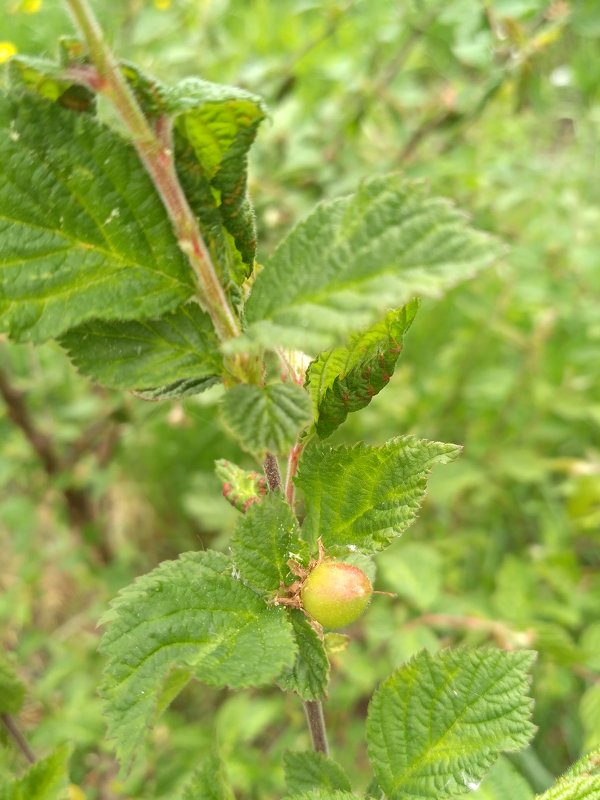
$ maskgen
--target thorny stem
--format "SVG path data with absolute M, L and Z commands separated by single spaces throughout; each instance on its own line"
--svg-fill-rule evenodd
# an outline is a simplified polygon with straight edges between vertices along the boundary
M 159 121 L 160 132 L 153 130 L 122 74 L 115 58 L 104 39 L 102 31 L 86 0 L 66 0 L 67 6 L 87 43 L 98 74 L 93 88 L 104 93 L 112 102 L 131 137 L 133 145 L 152 180 L 160 196 L 170 219 L 180 247 L 187 257 L 196 277 L 199 290 L 199 301 L 210 316 L 219 337 L 224 340 L 236 337 L 240 332 L 238 321 L 229 304 L 196 220 L 178 180 L 174 161 L 170 125 L 167 120 Z
M 36 762 L 36 758 L 12 716 L 5 713 L 0 715 L 0 718 L 14 742 L 30 764 L 34 764 Z

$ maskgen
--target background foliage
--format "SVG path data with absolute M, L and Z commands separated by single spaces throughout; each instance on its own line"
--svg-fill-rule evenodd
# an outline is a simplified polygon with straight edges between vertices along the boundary
M 600 739 L 600 388 L 600 269 L 600 10 L 595 2 L 428 0 L 423 2 L 272 0 L 132 0 L 117 4 L 99 0 L 95 4 L 118 52 L 168 82 L 190 74 L 240 86 L 264 97 L 271 117 L 260 133 L 250 164 L 250 185 L 259 227 L 259 258 L 264 261 L 278 239 L 321 198 L 333 198 L 366 178 L 399 169 L 470 210 L 477 225 L 498 235 L 511 247 L 496 269 L 438 300 L 425 299 L 408 334 L 393 379 L 357 420 L 350 416 L 330 442 L 364 440 L 373 446 L 404 433 L 465 445 L 461 458 L 433 475 L 427 504 L 417 523 L 380 559 L 377 587 L 399 593 L 398 601 L 379 598 L 353 633 L 352 645 L 334 658 L 328 718 L 335 756 L 358 787 L 367 761 L 363 743 L 366 703 L 378 682 L 420 648 L 463 642 L 534 647 L 540 654 L 534 672 L 536 739 L 525 755 L 501 763 L 475 796 L 495 797 L 507 771 L 517 769 L 536 791 Z M 0 341 L 0 552 L 0 644 L 10 652 L 29 693 L 20 721 L 34 750 L 43 755 L 63 740 L 76 742 L 71 773 L 88 798 L 172 796 L 184 775 L 216 740 L 239 798 L 267 800 L 282 796 L 284 750 L 309 746 L 300 703 L 276 690 L 233 694 L 191 684 L 152 734 L 150 768 L 139 767 L 124 783 L 117 780 L 96 692 L 101 670 L 96 622 L 117 590 L 162 560 L 187 549 L 227 548 L 236 512 L 221 498 L 213 460 L 223 457 L 253 466 L 216 422 L 217 389 L 176 405 L 155 403 L 88 385 L 56 345 L 34 349 Z M 71 30 L 60 4 L 33 0 L 1 0 L 0 59 L 14 52 L 52 56 L 58 36 Z M 0 760 L 18 772 L 23 764 L 6 741 Z

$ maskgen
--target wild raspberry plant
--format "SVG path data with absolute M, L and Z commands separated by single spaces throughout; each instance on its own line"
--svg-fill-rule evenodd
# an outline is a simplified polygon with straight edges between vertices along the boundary
M 246 190 L 247 155 L 266 111 L 260 99 L 244 91 L 188 78 L 172 88 L 113 57 L 85 0 L 67 0 L 82 39 L 63 39 L 58 62 L 15 57 L 10 64 L 10 89 L 0 96 L 1 329 L 17 342 L 59 341 L 79 370 L 98 382 L 156 400 L 187 397 L 218 383 L 223 384 L 222 417 L 227 428 L 259 465 L 261 473 L 218 461 L 225 496 L 240 512 L 229 552 L 190 552 L 163 564 L 121 592 L 106 615 L 101 649 L 106 663 L 102 689 L 110 737 L 125 772 L 142 755 L 145 736 L 159 712 L 191 680 L 237 689 L 275 684 L 304 703 L 315 752 L 287 753 L 285 764 L 288 800 L 339 800 L 356 797 L 342 768 L 329 756 L 324 711 L 329 676 L 328 635 L 318 620 L 337 628 L 364 612 L 372 587 L 359 570 L 340 566 L 352 551 L 368 557 L 383 550 L 415 520 L 431 467 L 454 460 L 460 448 L 404 435 L 380 445 L 331 446 L 326 440 L 350 414 L 364 408 L 390 379 L 422 295 L 434 296 L 475 274 L 493 260 L 498 247 L 445 201 L 429 197 L 423 186 L 396 175 L 369 178 L 351 195 L 320 204 L 257 270 L 254 218 Z M 373 775 L 366 796 L 394 800 L 454 797 L 475 790 L 500 753 L 524 747 L 533 734 L 528 674 L 532 653 L 486 649 L 422 652 L 394 672 L 373 694 L 365 730 Z M 0 779 L 0 797 L 60 798 L 68 753 L 61 748 L 17 780 Z M 591 755 L 542 796 L 546 800 L 599 798 L 598 756 Z M 211 754 L 183 788 L 182 799 L 233 797 L 218 757 Z M 20 707 L 23 692 L 9 665 L 0 664 L 0 712 L 6 722 Z M 100 94 L 112 103 L 120 124 L 117 130 L 96 114 Z M 331 599 L 331 574 L 350 575 L 350 610 L 344 592 Z

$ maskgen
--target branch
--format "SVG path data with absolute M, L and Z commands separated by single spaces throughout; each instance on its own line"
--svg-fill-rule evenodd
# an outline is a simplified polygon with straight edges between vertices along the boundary
M 19 749 L 31 765 L 36 762 L 36 758 L 12 716 L 5 713 L 0 715 L 0 719 L 6 728 L 9 734 Z
M 320 701 L 304 701 L 304 707 L 306 716 L 311 735 L 314 751 L 328 755 L 329 751 L 322 704 Z
M 180 248 L 188 259 L 197 280 L 199 301 L 210 317 L 217 333 L 223 341 L 239 335 L 239 323 L 230 306 L 201 233 L 196 217 L 190 207 L 177 177 L 174 159 L 170 123 L 166 117 L 158 121 L 156 132 L 150 125 L 121 72 L 117 61 L 105 41 L 99 25 L 86 0 L 64 0 L 88 46 L 97 71 L 96 79 L 88 81 L 96 91 L 104 93 L 113 103 L 122 122 L 129 134 L 140 159 L 154 183 L 172 224 Z

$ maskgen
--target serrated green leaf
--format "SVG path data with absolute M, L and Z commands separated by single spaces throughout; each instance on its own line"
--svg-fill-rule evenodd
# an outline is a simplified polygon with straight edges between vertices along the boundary
M 331 447 L 316 443 L 309 444 L 301 458 L 296 483 L 304 493 L 306 509 L 303 533 L 313 546 L 319 536 L 327 549 L 357 549 L 368 554 L 384 548 L 413 522 L 425 493 L 428 473 L 434 465 L 447 463 L 455 459 L 461 450 L 457 445 L 421 440 L 409 435 L 391 440 L 379 448 L 362 444 L 351 447 Z
M 5 714 L 14 714 L 18 713 L 22 706 L 26 691 L 25 686 L 16 673 L 12 666 L 5 657 L 0 656 L 0 713 Z
M 234 794 L 227 781 L 220 758 L 215 754 L 211 754 L 194 774 L 181 795 L 181 800 L 235 800 Z
M 418 301 L 414 301 L 400 309 L 389 312 L 382 321 L 352 337 L 348 345 L 321 353 L 308 367 L 305 384 L 313 401 L 316 433 L 323 439 L 330 435 L 344 421 L 349 413 L 360 410 L 370 403 L 372 399 L 388 382 L 394 371 L 397 360 L 402 350 L 403 338 L 415 317 L 419 305 Z
M 315 789 L 322 789 L 350 791 L 351 787 L 350 782 L 344 770 L 337 762 L 321 753 L 308 751 L 300 752 L 287 751 L 284 755 L 284 767 L 287 791 L 291 793 L 299 793 Z
M 132 147 L 112 131 L 86 114 L 76 114 L 31 94 L 16 98 L 0 94 L 0 238 L 2 242 L 0 261 L 0 327 L 17 340 L 43 341 L 91 319 L 138 319 L 159 317 L 187 300 L 195 291 L 191 270 L 178 247 L 162 204 Z
M 142 741 L 147 727 L 152 721 L 165 679 L 173 669 L 189 670 L 194 677 L 210 685 L 240 687 L 266 684 L 275 679 L 283 669 L 294 662 L 296 646 L 290 624 L 283 609 L 269 606 L 249 588 L 233 577 L 231 562 L 221 554 L 209 551 L 183 554 L 177 561 L 166 562 L 122 591 L 102 622 L 109 623 L 100 647 L 108 658 L 102 686 L 110 737 L 114 739 L 117 752 L 124 765 L 128 766 Z
M 176 144 L 176 158 L 181 179 L 186 193 L 202 223 L 203 230 L 220 263 L 227 264 L 229 274 L 225 277 L 239 284 L 252 272 L 256 246 L 256 235 L 253 212 L 247 196 L 247 154 L 254 140 L 259 125 L 265 117 L 265 109 L 259 97 L 240 89 L 216 84 L 190 77 L 167 91 L 167 114 L 175 118 Z M 227 237 L 221 236 L 219 229 L 223 224 L 233 243 L 233 252 Z
M 309 352 L 316 352 L 337 345 L 350 333 L 363 329 L 382 317 L 387 309 L 400 307 L 416 295 L 438 296 L 448 288 L 471 277 L 490 263 L 498 251 L 497 245 L 487 235 L 470 229 L 463 215 L 445 200 L 429 197 L 422 184 L 391 175 L 366 180 L 355 194 L 320 204 L 305 221 L 299 224 L 282 243 L 257 277 L 246 308 L 248 327 L 244 338 L 229 345 L 233 348 L 258 344 L 268 347 L 275 343 Z
M 245 515 L 238 520 L 231 545 L 233 562 L 243 581 L 259 592 L 275 592 L 283 584 L 289 583 L 289 568 L 286 562 L 291 558 L 299 559 L 303 543 L 300 537 L 298 525 L 293 511 L 280 493 L 271 493 L 263 498 L 261 502 L 250 507 Z
M 442 800 L 474 791 L 501 752 L 518 750 L 528 743 L 535 729 L 530 720 L 533 702 L 527 695 L 529 683 L 528 671 L 535 655 L 526 651 L 510 652 L 483 648 L 475 650 L 445 650 L 433 656 L 424 651 L 398 670 L 376 691 L 369 706 L 367 736 L 370 759 L 380 785 L 390 800 Z
M 329 678 L 330 666 L 324 643 L 312 627 L 303 612 L 296 610 L 290 610 L 290 616 L 298 649 L 292 666 L 284 669 L 277 682 L 283 689 L 297 693 L 303 700 L 322 700 L 326 695 Z
M 517 770 L 511 764 L 507 758 L 500 757 L 489 773 L 484 779 L 479 789 L 469 795 L 470 800 L 508 800 L 533 800 L 533 792 L 527 782 Z
M 10 83 L 13 88 L 22 87 L 73 111 L 84 112 L 95 112 L 96 106 L 96 99 L 94 94 L 86 87 L 65 78 L 63 65 L 41 58 L 18 56 L 10 60 L 9 67 Z
M 278 383 L 260 387 L 255 385 L 241 384 L 235 386 L 226 392 L 221 406 L 222 416 L 227 427 L 245 450 L 262 457 L 266 451 L 277 454 L 285 454 L 291 449 L 299 434 L 312 421 L 312 409 L 310 399 L 306 391 L 296 384 L 290 383 Z
M 62 800 L 67 786 L 67 770 L 70 751 L 66 745 L 58 748 L 49 756 L 36 762 L 23 777 L 14 781 L 0 785 L 0 800 Z
M 60 338 L 60 342 L 77 368 L 86 375 L 107 386 L 133 390 L 152 399 L 158 399 L 156 387 L 161 387 L 160 395 L 172 397 L 201 392 L 219 380 L 223 367 L 218 348 L 218 341 L 209 317 L 196 303 L 190 303 L 156 320 L 132 321 L 128 322 L 93 320 L 69 331 Z
M 551 788 L 541 795 L 536 796 L 536 800 L 600 800 L 600 747 L 585 756 L 574 764 Z

